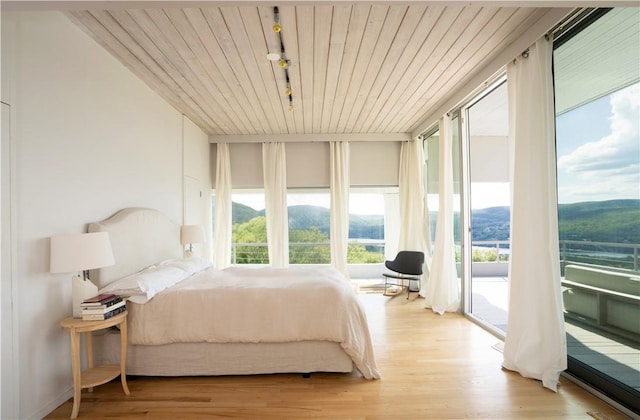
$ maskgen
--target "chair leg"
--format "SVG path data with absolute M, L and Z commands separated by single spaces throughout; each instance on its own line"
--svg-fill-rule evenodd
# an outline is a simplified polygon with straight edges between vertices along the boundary
M 389 285 L 397 287 L 402 287 L 403 282 L 399 284 L 397 283 L 398 282 L 389 284 L 389 277 L 385 276 L 383 276 L 385 279 L 384 289 L 384 293 L 382 293 L 386 296 L 394 296 L 399 293 L 394 293 L 393 295 L 389 295 L 388 293 L 388 289 Z M 402 289 L 400 289 L 400 293 L 402 291 Z
M 411 284 L 411 281 L 416 281 L 418 286 L 418 294 L 420 290 L 420 280 L 418 279 L 414 279 L 416 280 L 408 280 L 407 293 L 407 298 L 405 299 L 409 300 L 410 296 L 411 289 L 410 291 Z
M 388 284 L 389 278 L 385 276 L 384 275 L 385 280 L 384 291 L 384 296 L 391 296 L 388 293 Z

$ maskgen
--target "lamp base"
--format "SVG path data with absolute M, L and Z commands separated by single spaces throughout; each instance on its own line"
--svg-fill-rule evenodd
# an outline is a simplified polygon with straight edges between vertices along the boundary
M 85 300 L 92 297 L 96 296 L 98 294 L 98 290 L 97 286 L 90 281 L 86 280 L 79 276 L 72 277 L 72 298 L 73 318 L 82 318 L 82 314 L 81 303 Z

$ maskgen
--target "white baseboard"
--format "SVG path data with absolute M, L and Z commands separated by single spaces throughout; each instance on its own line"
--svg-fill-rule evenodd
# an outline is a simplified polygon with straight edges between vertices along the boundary
M 73 389 L 74 388 L 70 387 L 53 400 L 51 401 L 31 416 L 28 418 L 31 420 L 40 420 L 42 419 L 71 398 L 73 397 Z M 69 412 L 69 416 L 72 414 Z

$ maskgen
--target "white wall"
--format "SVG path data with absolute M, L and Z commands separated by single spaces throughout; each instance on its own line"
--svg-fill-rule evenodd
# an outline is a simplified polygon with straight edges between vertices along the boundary
M 183 128 L 184 166 L 184 209 L 183 224 L 190 225 L 202 225 L 205 231 L 206 243 L 194 245 L 194 255 L 211 258 L 212 240 L 211 234 L 212 230 L 212 217 L 211 194 L 212 189 L 210 177 L 209 160 L 210 148 L 207 135 L 187 118 L 183 116 L 184 120 Z
M 17 372 L 15 386 L 18 391 L 17 418 L 41 418 L 71 396 L 71 373 L 68 335 L 59 327 L 59 320 L 71 314 L 71 274 L 54 275 L 49 273 L 49 236 L 84 232 L 89 222 L 102 220 L 122 208 L 136 206 L 157 208 L 178 224 L 184 220 L 184 167 L 195 168 L 188 175 L 208 181 L 208 161 L 192 161 L 198 140 L 204 138 L 204 157 L 209 153 L 206 138 L 196 127 L 189 127 L 188 155 L 183 163 L 183 117 L 59 12 L 2 12 L 2 62 L 3 70 L 2 101 L 11 104 L 12 141 L 15 145 L 15 207 L 16 277 L 13 282 L 15 293 L 17 341 Z

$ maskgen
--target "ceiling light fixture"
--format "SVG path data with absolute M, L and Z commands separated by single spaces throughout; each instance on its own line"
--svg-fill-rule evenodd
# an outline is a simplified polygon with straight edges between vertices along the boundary
M 272 28 L 273 30 L 278 36 L 280 44 L 280 54 L 272 53 L 267 54 L 267 58 L 272 62 L 278 61 L 278 66 L 283 69 L 285 73 L 286 87 L 284 92 L 289 101 L 289 111 L 293 111 L 293 100 L 288 68 L 289 70 L 290 60 L 287 58 L 282 35 L 282 27 L 279 21 L 279 10 L 277 6 L 273 8 L 274 18 L 274 24 Z

